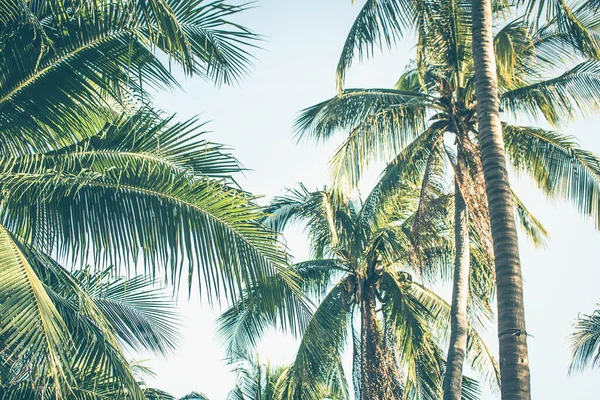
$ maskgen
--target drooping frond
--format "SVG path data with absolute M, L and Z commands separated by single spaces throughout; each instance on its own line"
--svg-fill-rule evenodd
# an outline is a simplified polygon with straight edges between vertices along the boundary
M 541 116 L 554 126 L 567 122 L 577 116 L 581 115 L 585 116 L 597 111 L 600 105 L 600 62 L 593 60 L 580 63 L 556 78 L 532 82 L 527 85 L 502 93 L 500 97 L 501 106 L 504 111 L 513 115 L 521 113 L 534 117 Z
M 341 357 L 348 328 L 348 303 L 350 299 L 346 297 L 347 285 L 351 283 L 347 278 L 337 284 L 320 303 L 305 330 L 296 357 L 287 374 L 285 385 L 281 392 L 282 399 L 296 400 L 294 399 L 322 400 L 322 388 L 328 381 L 332 370 L 341 363 Z
M 220 339 L 224 343 L 229 358 L 234 359 L 240 354 L 245 354 L 258 343 L 266 330 L 270 327 L 277 327 L 297 336 L 305 329 L 312 314 L 310 302 L 293 288 L 289 287 L 281 277 L 271 277 L 266 280 L 246 289 L 240 299 L 223 313 L 217 321 Z
M 141 275 L 130 279 L 104 280 L 93 279 L 90 285 L 84 285 L 84 290 L 88 292 L 95 304 L 114 330 L 117 337 L 128 347 L 138 351 L 147 350 L 164 355 L 170 354 L 177 346 L 179 342 L 179 317 L 175 305 L 169 296 L 158 288 L 153 286 L 155 282 L 149 278 Z M 75 272 L 76 280 L 81 280 L 79 273 Z
M 481 390 L 479 382 L 466 376 L 463 376 L 462 383 L 462 387 L 461 400 L 477 400 L 481 399 Z
M 562 36 L 570 45 L 569 47 L 575 48 L 582 52 L 587 58 L 593 58 L 598 59 L 600 56 L 600 50 L 599 43 L 593 32 L 593 22 L 597 15 L 597 8 L 592 1 L 573 3 L 569 4 L 566 0 L 527 0 L 527 10 L 526 15 L 537 25 L 542 25 L 542 30 L 551 30 Z
M 383 198 L 388 197 L 399 189 L 407 182 L 418 184 L 421 180 L 427 164 L 427 160 L 431 157 L 431 149 L 436 148 L 435 144 L 443 139 L 444 128 L 436 130 L 437 126 L 428 129 L 402 150 L 392 161 L 388 163 L 385 169 L 381 174 L 377 183 L 370 196 L 374 196 Z
M 517 221 L 528 237 L 536 247 L 544 247 L 549 234 L 541 223 L 526 207 L 519 197 L 513 192 L 514 201 L 516 210 L 515 214 Z
M 535 74 L 532 63 L 536 55 L 536 51 L 530 26 L 525 19 L 519 18 L 512 21 L 506 25 L 494 35 L 494 46 L 496 58 L 497 72 L 500 87 L 506 90 L 512 89 L 526 85 L 526 78 Z
M 339 277 L 344 274 L 350 272 L 349 266 L 341 265 L 337 259 L 316 259 L 295 263 L 292 267 L 302 280 L 301 282 L 303 291 L 310 295 L 314 295 L 320 298 L 324 296 L 329 288 L 334 278 Z
M 382 128 L 396 129 L 395 133 L 402 133 L 402 128 L 412 130 L 403 134 L 408 135 L 414 134 L 413 131 L 419 131 L 424 125 L 425 112 L 429 109 L 429 96 L 416 92 L 408 92 L 390 89 L 348 89 L 339 95 L 302 111 L 295 124 L 295 130 L 299 139 L 309 138 L 320 141 L 326 140 L 339 130 L 354 130 L 363 125 L 366 130 L 368 126 Z
M 207 1 L 203 0 L 166 0 L 165 3 L 172 9 L 175 19 L 181 28 L 182 37 L 188 42 L 189 53 L 168 50 L 168 54 L 180 57 L 187 71 L 204 76 L 217 83 L 232 84 L 236 83 L 245 76 L 252 64 L 253 58 L 249 51 L 255 47 L 259 37 L 246 27 L 232 21 L 238 14 L 248 9 L 247 5 L 235 5 L 229 4 L 224 0 Z M 164 43 L 159 38 L 158 46 L 165 51 Z
M 415 22 L 423 18 L 420 8 L 426 2 L 419 0 L 413 0 L 400 2 L 393 0 L 367 0 L 355 20 L 347 36 L 337 67 L 337 86 L 339 91 L 343 90 L 343 85 L 346 72 L 356 57 L 363 58 L 371 57 L 376 47 L 392 47 L 408 31 Z
M 68 365 L 68 349 L 71 339 L 65 323 L 56 306 L 22 250 L 19 242 L 5 227 L 0 225 L 0 258 L 2 266 L 0 270 L 0 338 L 1 346 L 0 359 L 5 363 L 21 364 L 22 370 L 33 369 L 46 380 L 45 384 L 52 386 L 56 397 L 60 399 L 67 395 L 70 381 L 70 369 Z
M 243 170 L 233 155 L 224 152 L 224 146 L 203 139 L 205 123 L 201 123 L 195 118 L 182 122 L 173 122 L 174 116 L 163 118 L 158 111 L 148 108 L 142 108 L 130 115 L 123 115 L 107 122 L 92 135 L 74 144 L 41 155 L 35 154 L 4 158 L 2 168 L 4 172 L 15 171 L 34 173 L 50 170 L 61 172 L 84 168 L 102 173 L 107 169 L 126 169 L 133 165 L 140 165 L 151 171 L 164 170 L 165 174 L 187 173 L 191 176 L 204 176 L 214 178 L 225 178 L 232 182 L 232 175 Z
M 309 192 L 304 185 L 300 184 L 300 188 L 288 190 L 287 195 L 275 197 L 270 206 L 264 211 L 267 215 L 263 222 L 267 227 L 279 231 L 283 230 L 287 225 L 293 222 L 302 222 L 308 231 L 311 244 L 311 251 L 315 258 L 321 258 L 334 252 L 339 243 L 340 237 L 344 236 L 348 238 L 347 233 L 354 232 L 354 225 L 351 216 L 352 212 L 349 201 L 341 190 L 328 190 Z
M 119 345 L 118 338 L 127 343 L 127 338 L 123 339 L 118 327 L 136 324 L 136 315 L 120 314 L 116 322 L 110 312 L 105 312 L 88 292 L 90 281 L 95 281 L 94 286 L 104 281 L 105 273 L 91 279 L 84 278 L 81 272 L 71 274 L 49 257 L 30 246 L 19 242 L 15 242 L 41 284 L 64 329 L 62 346 L 56 349 L 62 356 L 57 364 L 48 366 L 49 361 L 43 354 L 27 348 L 30 344 L 28 340 L 23 340 L 20 358 L 16 361 L 6 354 L 2 355 L 2 370 L 10 377 L 6 379 L 7 391 L 19 393 L 24 384 L 32 389 L 31 399 L 43 399 L 45 395 L 60 398 L 64 395 L 85 399 L 103 399 L 107 396 L 116 396 L 127 391 L 131 399 L 144 399 L 143 394 L 131 371 Z M 138 325 L 137 333 L 141 336 L 137 341 L 143 346 L 149 342 L 160 343 L 163 339 L 160 326 L 150 330 L 147 326 Z M 20 326 L 7 324 L 11 328 L 2 339 L 10 343 Z M 58 379 L 51 373 L 52 368 L 60 368 L 68 380 Z M 165 312 L 158 319 L 172 323 L 172 315 Z M 9 288 L 3 287 L 1 291 L 2 295 L 10 294 Z M 132 294 L 138 293 L 139 303 L 145 301 L 135 289 Z M 161 313 L 160 304 L 154 304 L 157 313 Z M 159 332 L 158 336 L 149 336 L 148 331 Z M 34 312 L 31 318 L 37 317 Z
M 384 274 L 382 283 L 385 289 L 384 315 L 387 323 L 393 328 L 397 344 L 400 361 L 406 370 L 406 376 L 405 391 L 420 399 L 436 399 L 441 396 L 444 364 L 442 355 L 431 334 L 429 327 L 432 320 L 442 321 L 446 320 L 440 312 L 447 312 L 445 307 L 434 308 L 437 302 L 423 296 L 424 292 L 418 289 L 406 278 L 406 274 Z
M 574 330 L 570 337 L 571 347 L 573 356 L 569 369 L 569 373 L 573 373 L 580 372 L 587 367 L 597 368 L 600 364 L 600 311 L 596 310 L 590 315 L 585 315 L 580 317 L 575 325 Z
M 387 161 L 395 156 L 424 129 L 426 115 L 432 106 L 427 95 L 388 89 L 349 89 L 339 96 L 305 110 L 297 120 L 296 127 L 299 137 L 307 137 L 318 140 L 326 140 L 337 131 L 344 130 L 350 133 L 336 151 L 330 163 L 330 173 L 335 182 L 357 182 L 361 175 L 361 171 L 377 160 Z
M 596 226 L 600 225 L 600 159 L 594 154 L 579 147 L 574 138 L 542 129 L 504 124 L 503 131 L 507 154 L 512 164 L 517 171 L 529 174 L 534 180 L 538 187 L 548 196 L 552 198 L 560 198 L 572 201 L 581 213 L 594 219 Z

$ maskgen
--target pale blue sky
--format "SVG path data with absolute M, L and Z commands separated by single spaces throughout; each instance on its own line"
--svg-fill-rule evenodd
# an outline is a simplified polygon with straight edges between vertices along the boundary
M 212 120 L 208 127 L 213 132 L 208 138 L 234 147 L 234 153 L 250 171 L 239 181 L 244 188 L 266 196 L 266 200 L 301 181 L 312 189 L 327 183 L 327 161 L 336 146 L 335 142 L 318 146 L 310 144 L 296 145 L 292 135 L 292 124 L 299 110 L 335 95 L 335 68 L 342 44 L 362 1 L 352 6 L 350 0 L 260 0 L 255 8 L 244 13 L 236 20 L 265 36 L 264 50 L 255 51 L 257 62 L 250 76 L 238 86 L 217 89 L 200 79 L 181 79 L 184 90 L 156 95 L 156 105 L 185 119 L 201 113 L 203 119 Z M 579 312 L 591 313 L 599 296 L 600 273 L 597 254 L 600 238 L 592 222 L 583 220 L 570 205 L 547 202 L 527 179 L 518 179 L 514 183 L 523 201 L 545 225 L 551 235 L 546 250 L 535 250 L 526 240 L 520 243 L 525 282 L 525 297 L 528 328 L 534 399 L 596 399 L 600 397 L 600 369 L 572 377 L 567 377 L 569 356 L 566 338 Z M 151 363 L 158 375 L 152 384 L 178 395 L 194 390 L 203 392 L 213 400 L 223 399 L 235 380 L 223 360 L 224 354 L 215 337 L 214 317 L 219 314 L 202 305 L 195 297 L 189 302 L 179 299 L 185 320 L 182 332 L 185 339 L 181 350 L 168 360 L 157 360 Z M 407 39 L 396 49 L 376 56 L 374 61 L 354 65 L 347 82 L 347 87 L 391 87 L 413 54 L 413 40 Z M 577 136 L 588 149 L 600 153 L 599 117 L 573 124 L 566 131 Z M 295 343 L 291 340 L 272 333 L 259 349 L 278 362 L 292 361 Z M 290 231 L 286 238 L 296 258 L 300 260 L 307 256 L 307 246 L 300 231 Z M 490 332 L 491 346 L 495 348 L 495 332 Z

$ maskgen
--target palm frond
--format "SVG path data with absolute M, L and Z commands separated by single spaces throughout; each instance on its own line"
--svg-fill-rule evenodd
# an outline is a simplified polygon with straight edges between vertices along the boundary
M 426 17 L 423 9 L 426 2 L 417 0 L 399 2 L 392 0 L 368 0 L 359 12 L 346 38 L 337 67 L 337 86 L 339 91 L 343 90 L 343 85 L 346 72 L 358 54 L 360 59 L 372 57 L 375 48 L 392 47 L 413 26 L 423 21 Z
M 407 380 L 405 384 L 405 390 L 420 398 L 431 399 L 439 398 L 442 392 L 441 388 L 443 377 L 443 362 L 440 352 L 431 335 L 429 328 L 430 320 L 437 318 L 440 322 L 447 319 L 438 313 L 449 311 L 444 307 L 432 308 L 438 301 L 429 301 L 435 298 L 422 297 L 425 292 L 418 289 L 413 289 L 413 284 L 405 278 L 404 274 L 396 275 L 384 274 L 382 282 L 389 297 L 388 301 L 384 303 L 384 313 L 387 323 L 393 327 L 401 360 L 407 370 Z
M 430 105 L 428 96 L 418 92 L 409 92 L 391 89 L 346 89 L 339 95 L 303 110 L 297 119 L 295 125 L 296 136 L 300 139 L 309 138 L 321 141 L 328 139 L 333 134 L 340 130 L 353 130 L 362 125 L 366 125 L 370 122 L 372 126 L 379 121 L 378 117 L 381 113 L 380 120 L 381 125 L 385 120 L 389 125 L 381 126 L 381 128 L 392 128 L 393 122 L 407 129 L 419 130 L 424 124 L 425 112 L 429 109 Z M 402 132 L 398 126 L 398 132 Z
M 542 30 L 552 30 L 563 36 L 570 44 L 574 48 L 578 49 L 581 52 L 588 58 L 593 58 L 598 59 L 600 56 L 600 47 L 590 28 L 590 15 L 593 19 L 595 12 L 594 2 L 585 2 L 569 4 L 566 0 L 543 0 L 539 1 L 529 0 L 528 2 L 526 16 L 538 25 L 542 22 Z
M 95 251 L 95 264 L 131 265 L 140 254 L 145 261 L 144 265 L 153 275 L 157 273 L 156 265 L 165 265 L 164 277 L 178 283 L 183 270 L 183 259 L 187 260 L 188 282 L 191 286 L 194 274 L 198 274 L 199 282 L 210 297 L 223 293 L 231 299 L 237 296 L 243 287 L 250 286 L 265 276 L 278 273 L 292 285 L 296 286 L 294 274 L 287 267 L 287 255 L 277 243 L 276 235 L 260 225 L 263 213 L 250 196 L 217 180 L 207 177 L 203 173 L 212 174 L 221 177 L 236 169 L 235 161 L 220 152 L 219 146 L 204 142 L 199 149 L 182 144 L 186 136 L 196 132 L 198 127 L 181 124 L 169 128 L 153 122 L 141 124 L 141 130 L 155 131 L 158 139 L 166 139 L 164 144 L 152 139 L 137 141 L 134 135 L 122 134 L 93 138 L 90 142 L 41 157 L 25 158 L 23 163 L 16 162 L 1 177 L 3 194 L 7 200 L 3 204 L 3 218 L 11 229 L 25 237 L 32 237 L 63 255 L 77 260 L 93 254 L 90 249 L 104 249 L 104 253 Z M 39 235 L 42 227 L 50 231 L 53 235 Z M 23 201 L 31 207 L 22 208 Z
M 159 89 L 177 86 L 175 79 L 157 56 L 155 49 L 160 49 L 172 60 L 181 64 L 187 72 L 201 75 L 218 83 L 234 83 L 246 73 L 251 63 L 250 49 L 258 37 L 241 25 L 231 22 L 229 18 L 245 10 L 246 6 L 232 6 L 221 0 L 207 2 L 200 0 L 131 0 L 116 2 L 77 2 L 71 5 L 62 0 L 54 0 L 44 7 L 37 7 L 35 3 L 28 4 L 16 18 L 21 22 L 4 28 L 2 38 L 3 57 L 0 61 L 0 90 L 1 132 L 0 141 L 4 153 L 25 153 L 32 149 L 45 150 L 56 147 L 55 143 L 70 143 L 85 139 L 85 132 L 98 128 L 98 120 L 111 115 L 111 103 L 116 102 L 127 109 L 148 96 L 145 87 Z
M 314 295 L 320 298 L 324 296 L 329 288 L 331 283 L 334 278 L 351 271 L 348 266 L 341 265 L 337 259 L 316 259 L 295 263 L 292 267 L 302 280 L 302 285 L 303 291 L 310 295 Z
M 600 364 L 600 311 L 596 310 L 590 315 L 584 315 L 579 317 L 570 338 L 572 353 L 572 360 L 569 369 L 569 373 L 581 372 L 587 367 L 597 368 Z
M 503 124 L 503 130 L 507 153 L 511 162 L 517 171 L 530 174 L 539 188 L 549 197 L 566 199 L 572 201 L 582 214 L 593 218 L 597 227 L 600 223 L 600 159 L 594 154 L 579 147 L 574 138 L 554 132 L 536 128 Z
M 240 354 L 247 354 L 250 348 L 254 348 L 268 327 L 276 327 L 285 330 L 294 335 L 299 335 L 306 327 L 311 315 L 310 303 L 304 296 L 299 294 L 294 288 L 290 288 L 281 277 L 270 277 L 264 281 L 247 288 L 240 299 L 220 316 L 217 322 L 220 339 L 224 343 L 229 359 L 236 359 Z
M 30 359 L 24 363 L 23 368 L 37 370 L 41 377 L 51 380 L 55 395 L 59 399 L 68 394 L 70 379 L 67 354 L 71 341 L 71 336 L 63 319 L 21 248 L 19 241 L 4 227 L 0 225 L 0 257 L 3 266 L 0 270 L 0 319 L 0 337 L 2 344 L 1 358 L 3 363 L 15 363 L 19 360 Z M 34 355 L 31 358 L 25 355 Z
M 590 60 L 579 64 L 555 78 L 536 82 L 502 93 L 500 99 L 502 109 L 516 116 L 519 113 L 524 113 L 534 117 L 542 116 L 553 125 L 564 123 L 580 115 L 588 115 L 598 110 L 600 99 L 599 93 L 600 87 L 600 61 Z
M 48 256 L 30 246 L 22 244 L 21 249 L 43 283 L 46 291 L 54 304 L 71 335 L 68 356 L 65 360 L 73 377 L 73 382 L 70 386 L 71 391 L 103 397 L 107 393 L 122 393 L 127 392 L 132 399 L 143 399 L 143 394 L 123 353 L 119 341 L 126 344 L 128 338 L 122 335 L 122 327 L 135 323 L 136 315 L 121 314 L 116 322 L 111 312 L 105 312 L 93 297 L 93 293 L 100 287 L 107 287 L 107 276 L 111 270 L 106 270 L 90 276 L 87 270 L 71 273 Z M 168 334 L 155 327 L 151 332 L 159 334 L 152 337 L 146 327 L 138 326 L 137 333 L 141 336 L 137 340 L 140 349 L 146 344 L 149 350 L 157 350 L 156 343 L 160 345 L 169 340 Z M 165 312 L 153 319 L 173 324 L 174 320 L 171 314 Z M 134 295 L 139 294 L 139 290 L 133 290 Z M 108 280 L 108 287 L 112 286 Z
M 129 347 L 137 351 L 148 350 L 165 355 L 171 353 L 178 345 L 180 320 L 175 305 L 169 296 L 162 292 L 159 288 L 153 287 L 154 281 L 143 275 L 129 279 L 123 279 L 95 283 L 93 288 L 86 287 L 98 309 L 105 315 L 107 321 L 114 330 L 117 337 Z
M 538 219 L 529 211 L 519 197 L 513 192 L 514 201 L 516 210 L 515 214 L 517 221 L 528 237 L 537 248 L 544 247 L 549 234 Z
M 340 236 L 347 232 L 352 232 L 354 228 L 353 222 L 348 217 L 351 213 L 350 204 L 344 193 L 337 190 L 308 191 L 304 185 L 300 184 L 300 188 L 288 190 L 287 195 L 275 197 L 270 205 L 266 210 L 267 216 L 263 222 L 268 227 L 280 231 L 293 222 L 303 222 L 308 230 L 311 244 L 311 251 L 315 258 L 322 258 L 327 254 L 331 255 L 338 244 Z
M 301 342 L 294 362 L 290 367 L 287 375 L 285 384 L 281 392 L 282 398 L 293 399 L 322 400 L 322 388 L 327 382 L 332 370 L 340 364 L 348 326 L 348 300 L 345 295 L 348 280 L 344 279 L 335 286 L 322 301 L 313 315 L 303 334 Z
M 506 90 L 527 85 L 525 79 L 535 73 L 532 66 L 532 62 L 535 58 L 536 54 L 535 42 L 528 21 L 521 18 L 512 21 L 506 25 L 494 35 L 494 45 L 499 83 L 499 86 Z

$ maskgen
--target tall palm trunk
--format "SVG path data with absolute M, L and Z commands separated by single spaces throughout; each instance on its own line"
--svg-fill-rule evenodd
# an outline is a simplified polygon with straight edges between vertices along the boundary
M 451 309 L 451 332 L 444 383 L 444 400 L 460 400 L 462 389 L 462 374 L 467 344 L 468 329 L 467 314 L 467 303 L 469 295 L 469 276 L 470 260 L 469 237 L 468 211 L 457 181 L 455 181 L 455 260 Z M 458 160 L 461 164 L 461 156 Z
M 515 221 L 513 211 L 512 197 L 508 178 L 499 112 L 499 103 L 496 70 L 492 32 L 492 9 L 490 0 L 472 0 L 474 70 L 476 90 L 478 123 L 482 162 L 489 208 L 495 260 L 498 303 L 498 333 L 500 349 L 501 393 L 502 400 L 530 400 L 530 378 L 525 321 L 521 270 Z
M 370 284 L 364 283 L 361 319 L 361 382 L 360 395 L 361 400 L 386 399 L 399 399 L 401 396 L 401 388 L 399 382 L 400 373 L 394 359 L 393 354 L 386 354 L 382 331 L 379 326 L 376 313 L 376 299 L 375 288 Z

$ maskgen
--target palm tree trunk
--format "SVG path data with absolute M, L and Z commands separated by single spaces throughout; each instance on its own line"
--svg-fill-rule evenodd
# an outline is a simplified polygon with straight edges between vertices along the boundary
M 376 313 L 376 299 L 375 288 L 371 285 L 365 283 L 363 290 L 363 296 L 361 318 L 361 347 L 362 351 L 361 360 L 361 380 L 360 396 L 361 400 L 386 399 L 399 399 L 401 396 L 401 389 L 399 381 L 400 373 L 394 359 L 393 354 L 386 354 L 382 331 L 379 326 Z
M 363 291 L 361 335 L 362 362 L 361 369 L 361 400 L 366 400 L 378 398 L 379 393 L 377 379 L 379 371 L 379 367 L 378 363 L 379 359 L 378 354 L 382 344 L 380 335 L 378 335 L 378 326 L 376 314 L 375 298 L 374 289 L 369 285 L 365 283 Z
M 474 0 L 472 4 L 474 69 L 476 90 L 479 137 L 481 156 L 489 208 L 495 260 L 498 303 L 498 329 L 501 378 L 501 399 L 506 400 L 530 400 L 530 378 L 523 298 L 522 279 L 515 220 L 506 164 L 499 112 L 499 103 L 496 70 L 492 32 L 492 9 L 490 0 Z
M 469 276 L 470 260 L 468 211 L 457 181 L 455 181 L 455 261 L 451 310 L 451 333 L 444 382 L 444 400 L 461 400 L 462 386 L 462 373 L 467 344 L 468 329 L 467 312 L 467 303 L 469 295 Z

